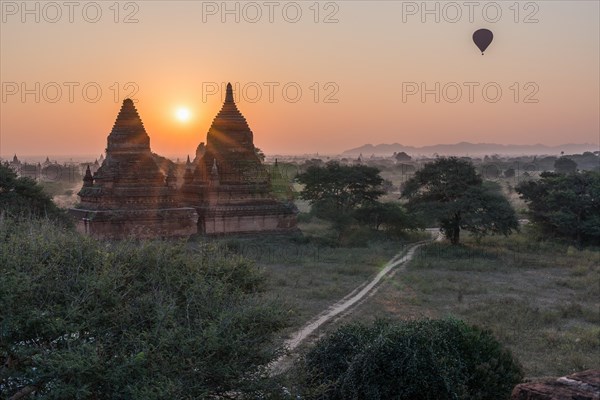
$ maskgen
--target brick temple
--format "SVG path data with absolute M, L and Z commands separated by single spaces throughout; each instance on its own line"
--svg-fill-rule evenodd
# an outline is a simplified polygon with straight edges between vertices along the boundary
M 282 200 L 273 194 L 271 176 L 256 153 L 251 129 L 234 102 L 232 87 L 228 84 L 224 105 L 213 121 L 207 135 L 206 146 L 200 145 L 193 162 L 187 162 L 183 176 L 178 179 L 177 166 L 151 152 L 149 137 L 131 99 L 124 101 L 108 139 L 105 159 L 94 175 L 87 167 L 83 185 L 79 195 L 82 202 L 70 211 L 76 220 L 78 230 L 95 237 L 118 239 L 128 237 L 146 238 L 161 237 L 184 237 L 197 233 L 211 235 L 268 232 L 290 232 L 296 230 L 296 208 L 290 200 Z

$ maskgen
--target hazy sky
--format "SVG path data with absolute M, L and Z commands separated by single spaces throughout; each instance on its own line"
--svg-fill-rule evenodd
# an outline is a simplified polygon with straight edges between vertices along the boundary
M 254 2 L 161 1 L 33 2 L 1 1 L 0 54 L 1 107 L 0 112 L 0 156 L 25 155 L 101 154 L 123 99 L 132 93 L 155 152 L 169 156 L 192 155 L 198 143 L 205 140 L 210 123 L 221 106 L 225 82 L 233 82 L 239 106 L 254 132 L 256 145 L 268 153 L 335 153 L 367 143 L 399 143 L 417 146 L 465 141 L 525 144 L 599 143 L 600 129 L 599 1 L 412 2 L 408 1 Z M 495 39 L 483 56 L 472 42 L 473 31 L 482 28 L 492 29 Z M 176 118 L 177 108 L 188 108 L 191 118 L 185 122 Z

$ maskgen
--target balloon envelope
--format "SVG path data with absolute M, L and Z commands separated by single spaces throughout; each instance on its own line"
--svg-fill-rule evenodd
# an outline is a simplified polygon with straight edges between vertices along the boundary
M 481 51 L 483 55 L 483 53 L 491 43 L 493 39 L 493 34 L 490 30 L 486 29 L 480 29 L 475 31 L 473 35 L 473 41 Z

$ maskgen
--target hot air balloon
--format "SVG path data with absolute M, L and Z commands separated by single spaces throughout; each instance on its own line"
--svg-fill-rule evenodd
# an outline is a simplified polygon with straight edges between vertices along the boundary
M 493 34 L 490 30 L 486 29 L 480 29 L 475 31 L 473 35 L 473 41 L 481 51 L 483 56 L 484 52 L 491 43 L 493 39 Z

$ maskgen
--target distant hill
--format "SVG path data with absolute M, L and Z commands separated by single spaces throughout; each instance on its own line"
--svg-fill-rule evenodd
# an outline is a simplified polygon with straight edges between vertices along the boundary
M 358 155 L 369 156 L 372 154 L 383 156 L 390 156 L 395 152 L 405 152 L 412 156 L 419 155 L 430 155 L 436 153 L 440 155 L 468 155 L 475 156 L 496 154 L 501 155 L 558 155 L 561 151 L 568 154 L 582 153 L 588 151 L 594 152 L 599 150 L 598 144 L 567 144 L 556 146 L 548 146 L 540 144 L 530 145 L 507 145 L 488 143 L 476 143 L 462 142 L 454 144 L 441 144 L 421 147 L 405 146 L 397 143 L 391 144 L 382 144 L 376 145 L 368 144 L 355 148 L 344 151 L 343 155 Z

